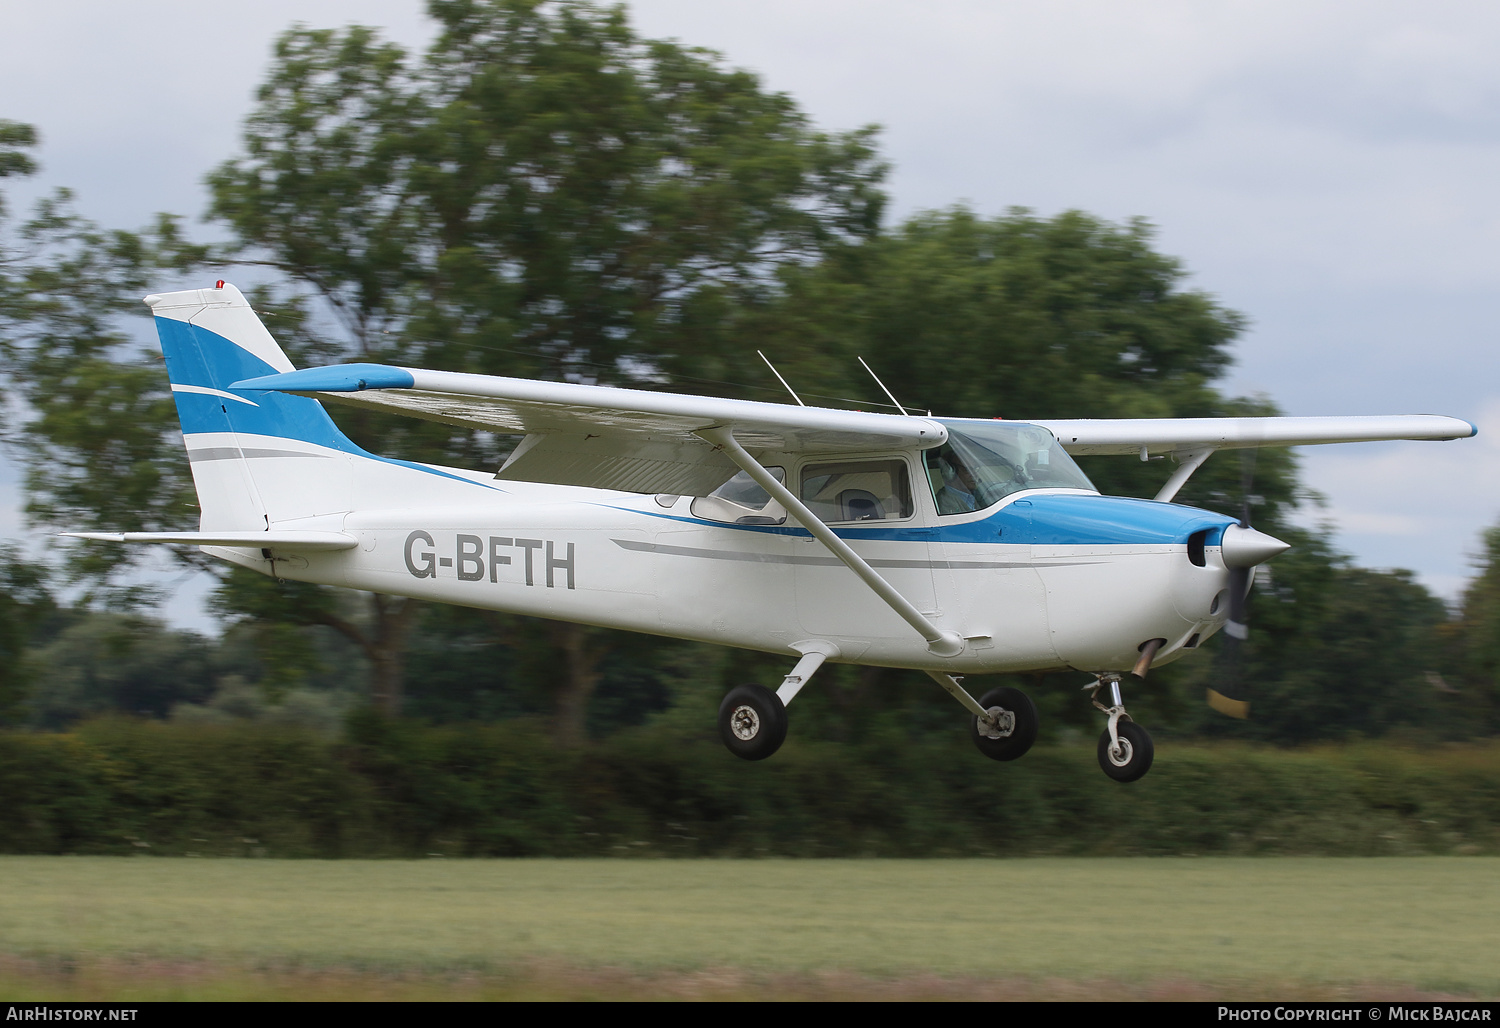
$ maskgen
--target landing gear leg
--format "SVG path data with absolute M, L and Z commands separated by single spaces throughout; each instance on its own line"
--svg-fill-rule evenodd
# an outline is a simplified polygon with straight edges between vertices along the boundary
M 740 685 L 726 695 L 719 708 L 718 725 L 721 738 L 730 752 L 746 760 L 762 760 L 774 754 L 784 742 L 788 730 L 787 706 L 816 671 L 828 658 L 838 656 L 838 649 L 830 643 L 812 640 L 792 645 L 803 656 L 775 692 L 757 684 Z
M 927 674 L 974 715 L 971 725 L 971 738 L 982 753 L 993 759 L 1007 761 L 1019 758 L 1031 748 L 1037 738 L 1039 721 L 1035 706 L 1025 692 L 1009 687 L 994 688 L 977 701 L 962 687 L 959 679 L 944 672 L 928 670 Z
M 971 722 L 971 739 L 983 754 L 995 760 L 1007 761 L 1017 759 L 1029 751 L 1038 736 L 1039 720 L 1034 703 L 1022 690 L 1009 687 L 1001 687 L 989 691 L 980 698 L 979 703 L 991 716 L 987 720 L 975 716 Z
M 1091 688 L 1091 703 L 1109 717 L 1107 728 L 1101 736 L 1098 745 L 1098 758 L 1101 768 L 1108 777 L 1120 782 L 1132 782 L 1142 777 L 1150 770 L 1154 757 L 1154 746 L 1148 733 L 1131 719 L 1122 702 L 1119 675 L 1111 673 L 1098 676 Z M 1098 693 L 1107 686 L 1112 704 L 1107 707 L 1098 700 Z

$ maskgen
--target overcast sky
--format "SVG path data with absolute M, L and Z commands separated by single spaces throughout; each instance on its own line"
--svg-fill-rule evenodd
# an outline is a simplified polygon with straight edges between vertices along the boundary
M 962 201 L 989 215 L 1019 204 L 1049 215 L 1073 207 L 1117 220 L 1141 215 L 1159 227 L 1159 249 L 1182 259 L 1197 287 L 1250 318 L 1227 389 L 1266 395 L 1290 414 L 1443 413 L 1475 421 L 1480 438 L 1444 444 L 1371 444 L 1303 449 L 1306 484 L 1328 499 L 1311 517 L 1331 522 L 1339 545 L 1367 567 L 1407 567 L 1449 599 L 1460 591 L 1481 530 L 1500 516 L 1500 394 L 1494 346 L 1500 290 L 1500 5 L 1475 2 L 1066 0 L 635 0 L 628 6 L 641 33 L 711 48 L 796 98 L 819 126 L 838 130 L 877 122 L 891 172 L 892 219 Z M 203 174 L 231 155 L 276 34 L 297 20 L 316 26 L 372 23 L 408 45 L 423 46 L 432 32 L 416 0 L 273 0 L 225 6 L 162 0 L 116 4 L 58 0 L 0 6 L 0 117 L 37 124 L 43 135 L 41 187 L 72 186 L 85 213 L 110 226 L 137 227 L 161 209 L 199 217 L 206 205 Z M 21 532 L 13 472 L 0 483 L 0 535 Z M 189 582 L 172 615 L 191 621 L 198 590 Z

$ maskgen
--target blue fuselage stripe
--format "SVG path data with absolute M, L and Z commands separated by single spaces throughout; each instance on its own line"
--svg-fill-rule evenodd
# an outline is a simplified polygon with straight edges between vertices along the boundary
M 1204 545 L 1220 545 L 1224 528 L 1236 522 L 1231 517 L 1191 507 L 1153 501 L 1110 496 L 1069 494 L 1040 494 L 1021 498 L 982 518 L 963 522 L 923 526 L 868 528 L 834 528 L 835 534 L 846 540 L 878 540 L 962 543 L 993 543 L 1072 546 L 1185 544 L 1192 533 L 1208 530 Z M 803 537 L 811 535 L 805 529 L 791 525 L 773 526 L 737 525 L 647 510 L 618 507 L 661 519 L 746 532 Z

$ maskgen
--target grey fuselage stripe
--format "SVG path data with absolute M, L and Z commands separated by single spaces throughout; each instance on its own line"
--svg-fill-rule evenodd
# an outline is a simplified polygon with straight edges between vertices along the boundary
M 327 459 L 332 455 L 289 450 L 256 448 L 216 447 L 202 447 L 188 450 L 189 462 L 233 459 L 241 459 L 281 457 L 307 457 L 319 459 Z
M 633 540 L 613 539 L 616 544 L 628 550 L 719 560 L 810 566 L 842 566 L 842 562 L 833 556 L 804 555 L 761 553 L 666 545 Z M 1068 566 L 1079 562 L 1037 563 L 1026 561 L 961 561 L 877 559 L 867 559 L 871 567 L 895 569 L 938 569 L 961 570 L 1029 568 L 1043 566 Z

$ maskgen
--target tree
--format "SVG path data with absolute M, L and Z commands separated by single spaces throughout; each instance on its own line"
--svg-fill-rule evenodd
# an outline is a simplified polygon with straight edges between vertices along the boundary
M 175 219 L 164 215 L 150 232 L 105 231 L 75 211 L 72 194 L 64 188 L 38 202 L 32 216 L 12 233 L 4 200 L 0 196 L 0 351 L 20 422 L 7 426 L 25 464 L 29 516 L 37 522 L 60 527 L 117 531 L 160 531 L 196 527 L 197 511 L 174 408 L 158 352 L 140 345 L 126 323 L 148 313 L 140 301 L 154 272 L 194 258 L 199 251 L 182 243 Z M 69 577 L 99 587 L 139 555 L 115 546 L 77 545 L 64 563 Z M 0 122 L 0 175 L 32 173 L 37 165 L 21 148 L 37 145 L 36 132 L 28 126 Z M 190 565 L 202 567 L 207 562 L 196 552 L 180 554 Z M 115 594 L 127 604 L 141 597 L 136 589 Z
M 293 30 L 283 36 L 245 133 L 245 152 L 212 173 L 213 212 L 236 236 L 220 259 L 272 268 L 279 276 L 253 298 L 298 363 L 367 360 L 478 372 L 734 394 L 777 387 L 752 355 L 770 351 L 803 393 L 833 406 L 880 394 L 851 373 L 865 355 L 910 407 L 968 417 L 1134 417 L 1275 413 L 1268 403 L 1224 398 L 1215 388 L 1244 319 L 1188 286 L 1180 263 L 1155 251 L 1147 223 L 1112 224 L 1076 211 L 1045 218 L 1020 209 L 989 219 L 962 208 L 923 214 L 882 235 L 882 167 L 869 129 L 835 136 L 816 132 L 792 102 L 706 52 L 637 38 L 620 9 L 559 0 L 433 0 L 440 38 L 426 55 L 412 55 L 367 29 Z M 75 216 L 62 197 L 43 205 L 21 235 L 28 252 L 0 264 L 0 326 L 10 363 L 36 415 L 29 425 L 34 515 L 52 523 L 119 530 L 185 527 L 195 518 L 165 381 L 154 361 L 137 359 L 114 317 L 131 308 L 151 267 L 202 259 L 166 218 L 154 234 L 104 233 Z M 219 604 L 284 643 L 286 625 L 327 625 L 369 657 L 373 695 L 388 714 L 400 710 L 407 643 L 422 614 L 410 600 L 365 596 L 358 612 L 327 591 L 232 575 Z M 1357 602 L 1395 603 L 1404 612 L 1382 628 L 1417 661 L 1434 608 L 1409 578 L 1361 575 L 1307 536 L 1304 559 L 1277 585 L 1321 612 L 1305 623 L 1360 636 Z M 527 633 L 524 662 L 552 682 L 558 739 L 581 741 L 588 701 L 622 647 L 610 632 L 496 617 L 489 624 L 500 639 Z M 1237 515 L 1250 502 L 1257 526 L 1279 534 L 1299 497 L 1291 455 L 1271 450 L 1256 457 L 1253 477 L 1232 453 L 1213 457 L 1178 498 Z M 475 468 L 499 463 L 510 442 L 437 424 L 335 409 L 345 430 L 374 450 Z M 1279 625 L 1274 611 L 1252 657 L 1281 682 L 1314 659 L 1326 665 L 1302 692 L 1331 687 L 1335 650 L 1294 616 Z M 1171 471 L 1167 463 L 1099 458 L 1084 463 L 1104 492 L 1151 496 Z M 0 126 L 0 174 L 29 171 L 30 129 Z M 844 674 L 851 696 L 891 691 L 895 675 Z M 109 570 L 98 554 L 74 565 L 87 575 Z
M 114 713 L 163 719 L 177 703 L 199 703 L 211 696 L 217 679 L 212 642 L 194 633 L 170 629 L 154 619 L 131 614 L 74 610 L 58 619 L 57 631 L 27 655 L 38 680 L 29 702 L 28 723 L 37 728 L 59 731 L 84 718 Z
M 1269 566 L 1270 576 L 1255 586 L 1249 607 L 1250 643 L 1241 650 L 1246 679 L 1251 685 L 1251 719 L 1236 723 L 1199 712 L 1199 729 L 1214 734 L 1292 744 L 1359 734 L 1373 738 L 1395 731 L 1437 731 L 1445 727 L 1441 693 L 1431 684 L 1442 658 L 1438 632 L 1447 620 L 1446 607 L 1407 572 L 1356 568 L 1324 540 L 1303 530 L 1281 529 L 1294 548 Z M 1200 664 L 1192 673 L 1199 683 L 1219 670 L 1214 664 Z
M 884 200 L 871 130 L 831 136 L 814 131 L 789 97 L 764 91 L 753 74 L 723 68 L 714 54 L 635 36 L 622 8 L 533 0 L 435 0 L 428 9 L 440 25 L 439 39 L 421 60 L 366 29 L 292 30 L 283 36 L 245 133 L 245 153 L 212 174 L 213 214 L 235 231 L 239 259 L 271 265 L 333 316 L 339 334 L 316 341 L 295 323 L 275 326 L 283 340 L 333 359 L 356 359 L 541 378 L 660 385 L 718 339 L 713 329 L 741 304 L 774 288 L 776 268 L 810 263 L 875 236 Z M 442 426 L 336 412 L 352 435 L 377 451 L 465 466 L 498 464 L 508 443 Z M 587 701 L 610 647 L 608 634 L 570 624 L 553 629 L 559 738 L 581 740 Z M 400 636 L 382 637 L 375 617 L 366 639 L 398 654 Z M 393 698 L 401 688 L 394 678 L 381 687 Z
M 420 64 L 367 29 L 293 30 L 285 35 L 246 131 L 246 155 L 213 173 L 214 213 L 237 233 L 243 253 L 259 253 L 339 315 L 344 354 L 491 373 L 649 383 L 681 352 L 703 344 L 682 325 L 726 293 L 756 294 L 778 266 L 816 261 L 832 248 L 860 243 L 876 234 L 884 200 L 877 186 L 885 170 L 870 145 L 871 129 L 832 138 L 813 131 L 788 96 L 764 92 L 752 74 L 723 69 L 712 54 L 635 37 L 621 9 L 531 0 L 452 0 L 429 5 L 442 34 Z M 444 435 L 429 455 L 468 456 Z
M 0 725 L 16 720 L 34 676 L 26 658 L 26 650 L 39 626 L 56 613 L 56 604 L 46 586 L 47 576 L 46 568 L 20 559 L 13 547 L 0 547 Z
M 1186 274 L 1179 261 L 1155 252 L 1150 225 L 1139 219 L 1120 226 L 1074 210 L 1047 219 L 1020 208 L 988 220 L 959 207 L 917 215 L 865 249 L 839 252 L 816 266 L 784 269 L 784 292 L 741 316 L 736 326 L 742 350 L 751 338 L 785 364 L 794 387 L 817 393 L 884 399 L 854 359 L 863 356 L 909 408 L 945 416 L 990 418 L 1176 417 L 1275 412 L 1269 405 L 1227 400 L 1212 385 L 1230 365 L 1229 347 L 1246 321 L 1205 294 L 1183 288 Z M 1100 458 L 1083 462 L 1104 492 L 1151 496 L 1170 473 L 1167 463 Z M 1200 497 L 1221 491 L 1239 514 L 1238 462 L 1220 456 L 1195 475 L 1193 489 Z M 1271 456 L 1257 466 L 1256 491 L 1280 504 L 1293 502 L 1285 456 Z
M 1500 728 L 1500 524 L 1486 530 L 1482 536 L 1482 549 L 1475 562 L 1476 573 L 1463 594 L 1457 617 L 1446 628 L 1447 667 L 1453 671 L 1453 686 L 1461 693 L 1456 699 L 1471 730 L 1490 733 Z

